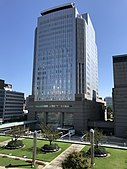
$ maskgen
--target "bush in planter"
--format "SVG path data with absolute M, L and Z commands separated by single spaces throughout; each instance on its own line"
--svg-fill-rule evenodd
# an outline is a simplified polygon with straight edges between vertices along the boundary
M 45 144 L 42 148 L 43 151 L 50 151 L 57 150 L 55 151 L 59 150 L 59 148 L 57 144 L 53 144 L 49 145 L 50 144 Z
M 106 154 L 107 156 L 108 153 L 104 147 L 95 147 L 95 155 L 102 155 Z
M 72 152 L 72 153 L 68 155 L 62 163 L 62 168 L 65 169 L 88 169 L 90 165 L 90 161 L 89 163 L 88 159 L 84 158 L 81 153 L 77 152 Z
M 21 140 L 12 140 L 9 142 L 8 143 L 6 147 L 7 148 L 16 148 L 23 147 L 23 141 Z
M 108 154 L 108 153 L 104 147 L 100 147 L 96 146 L 94 148 L 94 153 L 95 157 L 98 156 L 103 156 L 104 154 L 104 156 Z M 86 155 L 90 155 L 91 153 L 91 149 L 90 147 L 88 151 L 87 151 Z

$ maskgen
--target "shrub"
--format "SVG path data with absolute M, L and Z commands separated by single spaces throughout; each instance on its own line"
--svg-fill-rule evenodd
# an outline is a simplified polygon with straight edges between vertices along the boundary
M 54 150 L 58 151 L 59 149 L 58 145 L 56 144 L 50 144 L 52 145 L 45 144 L 42 148 L 43 151 L 54 151 Z
M 62 163 L 62 168 L 65 169 L 88 169 L 90 165 L 89 166 L 89 162 L 88 159 L 84 158 L 81 153 L 76 152 L 72 152 L 72 153 L 68 155 Z
M 99 147 L 95 146 L 94 149 L 94 155 L 97 156 L 102 156 L 100 155 L 104 156 L 102 155 L 107 155 L 108 153 L 104 147 Z M 90 147 L 86 154 L 89 155 L 91 154 L 91 149 Z
M 6 147 L 7 148 L 18 148 L 23 147 L 23 141 L 21 140 L 12 140 L 9 142 L 8 143 Z
M 107 154 L 107 152 L 105 148 L 104 147 L 100 147 L 96 148 L 95 146 L 95 155 Z

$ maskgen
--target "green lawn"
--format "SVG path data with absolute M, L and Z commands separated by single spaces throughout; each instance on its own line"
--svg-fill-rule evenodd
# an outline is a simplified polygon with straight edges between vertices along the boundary
M 127 150 L 116 149 L 110 148 L 106 148 L 106 150 L 110 153 L 110 157 L 102 158 L 95 158 L 95 167 L 93 168 L 98 169 L 127 169 Z M 87 146 L 82 150 L 86 150 L 85 151 L 89 149 L 89 147 Z
M 0 142 L 1 142 L 11 139 L 11 137 L 7 136 L 0 136 Z
M 127 150 L 123 150 L 110 148 L 106 148 L 108 152 L 109 152 L 111 156 L 110 157 L 102 158 L 95 158 L 95 165 L 94 169 L 127 169 Z M 60 154 L 67 148 L 71 145 L 70 143 L 66 143 L 58 142 L 57 143 L 61 149 L 59 152 L 49 153 L 44 153 L 39 149 L 45 144 L 49 144 L 49 142 L 42 140 L 37 140 L 37 155 L 36 159 L 44 161 L 48 161 L 49 162 L 59 155 Z M 32 152 L 33 140 L 31 139 L 24 139 L 23 141 L 25 145 L 25 147 L 20 149 L 11 150 L 3 149 L 5 148 L 0 148 L 0 153 L 7 154 L 11 154 L 17 156 L 23 157 L 24 155 L 28 157 L 28 158 L 32 158 Z M 10 163 L 16 165 L 21 165 L 21 168 L 23 164 L 29 164 L 19 160 L 16 160 L 5 158 L 0 157 L 0 165 L 2 166 L 6 166 L 10 164 Z M 85 148 L 81 151 L 85 151 L 89 149 L 89 146 L 85 146 Z M 2 138 L 0 135 L 0 140 L 2 140 Z M 24 167 L 28 168 L 30 167 L 26 166 Z M 5 140 L 7 140 L 6 138 L 5 136 Z M 3 138 L 4 140 L 4 137 Z
M 72 144 L 68 143 L 57 142 L 58 146 L 62 149 L 58 152 L 50 153 L 44 153 L 39 149 L 45 144 L 49 144 L 49 142 L 42 140 L 37 140 L 37 155 L 36 159 L 44 161 L 50 161 L 52 160 L 60 154 L 67 148 Z M 25 145 L 25 147 L 20 149 L 20 150 L 18 149 L 10 150 L 2 148 L 0 148 L 0 153 L 6 154 L 10 154 L 11 153 L 13 155 L 23 157 L 24 155 L 28 157 L 28 158 L 32 158 L 32 152 L 33 140 L 31 139 L 24 139 L 23 141 Z
M 31 168 L 31 167 L 30 163 L 28 163 L 24 161 L 12 159 L 4 157 L 5 158 L 1 157 L 0 158 L 0 166 L 3 166 L 8 167 L 11 163 L 12 167 L 16 167 L 21 168 L 19 167 L 24 168 Z M 37 168 L 35 165 L 34 169 Z

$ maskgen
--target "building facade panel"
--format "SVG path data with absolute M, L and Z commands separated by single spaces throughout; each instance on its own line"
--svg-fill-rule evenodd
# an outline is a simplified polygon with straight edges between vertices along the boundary
M 116 56 L 113 56 L 113 61 L 114 79 L 113 97 L 113 103 L 114 119 L 115 135 L 121 137 L 126 137 L 127 135 L 126 129 L 127 127 L 127 55 L 120 55 Z

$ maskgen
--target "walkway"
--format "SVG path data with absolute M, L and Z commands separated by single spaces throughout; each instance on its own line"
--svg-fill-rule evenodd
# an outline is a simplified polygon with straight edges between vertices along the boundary
M 39 165 L 38 169 L 43 169 L 41 168 L 46 169 L 62 169 L 61 164 L 63 160 L 64 160 L 67 155 L 74 151 L 77 151 L 78 152 L 82 150 L 85 146 L 86 145 L 75 144 L 73 144 L 62 153 L 53 160 L 48 164 L 44 167 L 40 166 Z
M 8 144 L 9 140 L 10 141 L 12 140 L 11 139 L 1 142 L 0 143 L 0 147 L 2 147 Z

